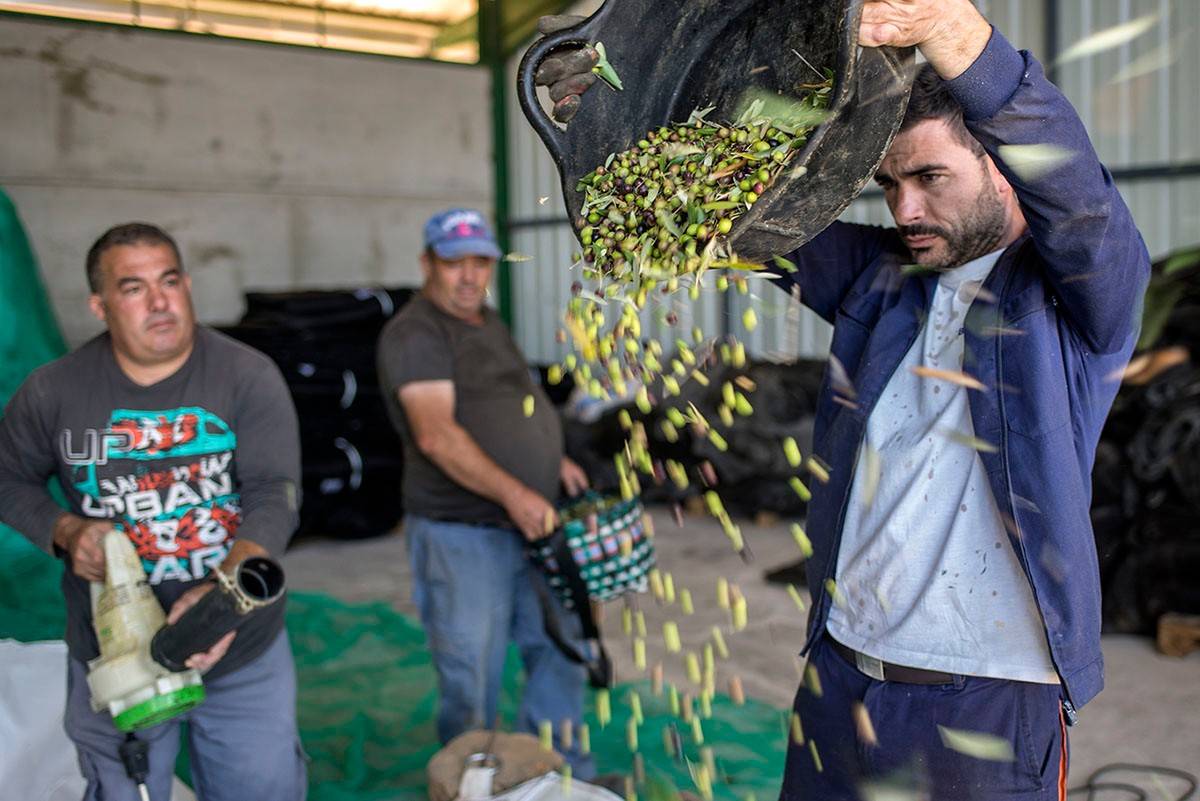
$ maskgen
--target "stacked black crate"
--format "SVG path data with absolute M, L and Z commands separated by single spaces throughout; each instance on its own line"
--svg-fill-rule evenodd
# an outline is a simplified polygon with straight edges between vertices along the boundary
M 378 384 L 375 363 L 377 337 L 385 322 L 403 306 L 415 289 L 358 288 L 354 289 L 246 294 L 247 310 L 240 323 L 220 330 L 268 355 L 279 367 L 292 395 L 299 417 L 302 452 L 303 500 L 299 535 L 311 534 L 360 539 L 388 532 L 401 518 L 400 485 L 402 470 L 401 444 L 388 419 Z

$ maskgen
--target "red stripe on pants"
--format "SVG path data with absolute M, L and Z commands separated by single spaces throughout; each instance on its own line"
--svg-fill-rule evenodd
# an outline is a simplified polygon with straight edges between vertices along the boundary
M 1067 795 L 1067 782 L 1068 762 L 1067 729 L 1063 713 L 1060 707 L 1059 711 L 1061 735 L 1060 762 L 1058 784 L 1058 797 L 1059 801 L 1066 801 Z

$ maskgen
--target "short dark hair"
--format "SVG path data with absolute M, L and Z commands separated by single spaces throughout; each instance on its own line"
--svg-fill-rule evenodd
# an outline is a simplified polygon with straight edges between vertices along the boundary
M 181 272 L 184 268 L 180 252 L 177 244 L 171 236 L 158 226 L 142 222 L 131 222 L 112 227 L 99 237 L 89 250 L 86 259 L 86 271 L 89 288 L 94 293 L 100 292 L 101 278 L 100 260 L 104 253 L 117 246 L 142 244 L 149 245 L 165 245 L 171 249 Z
M 919 68 L 915 77 L 907 109 L 899 131 L 905 131 L 924 121 L 933 120 L 942 120 L 948 125 L 952 134 L 963 145 L 979 156 L 983 156 L 986 151 L 965 126 L 962 107 L 949 91 L 944 81 L 930 64 L 926 63 Z

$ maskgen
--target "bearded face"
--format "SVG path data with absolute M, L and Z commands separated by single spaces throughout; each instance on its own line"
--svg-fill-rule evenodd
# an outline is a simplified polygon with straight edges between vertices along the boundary
M 1001 247 L 1012 227 L 1013 210 L 997 186 L 1002 183 L 987 157 L 961 141 L 943 120 L 926 120 L 898 135 L 876 175 L 900 234 L 915 264 L 939 271 L 950 270 Z

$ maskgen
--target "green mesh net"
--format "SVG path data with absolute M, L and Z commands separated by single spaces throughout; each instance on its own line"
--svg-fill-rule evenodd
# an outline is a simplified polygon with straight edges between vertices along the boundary
M 436 695 L 434 672 L 420 626 L 382 604 L 348 605 L 322 595 L 296 593 L 290 596 L 288 621 L 299 677 L 299 716 L 303 743 L 310 756 L 310 798 L 316 801 L 347 801 L 354 799 L 425 799 L 424 766 L 438 748 L 435 727 Z M 611 691 L 612 720 L 602 730 L 593 713 L 587 718 L 599 773 L 631 773 L 632 758 L 625 731 L 630 714 L 629 692 L 638 692 L 644 717 L 638 739 L 648 778 L 659 793 L 673 788 L 695 790 L 688 765 L 702 764 L 701 744 L 694 741 L 692 727 L 671 713 L 667 694 L 655 697 L 647 681 L 620 685 Z M 789 720 L 786 712 L 752 700 L 739 707 L 723 695 L 712 704 L 712 717 L 701 722 L 704 745 L 712 748 L 716 767 L 715 798 L 772 800 L 778 796 Z M 519 660 L 512 648 L 507 663 L 500 706 L 501 723 L 515 720 L 521 687 Z M 662 731 L 674 723 L 679 732 L 684 760 L 669 757 Z
M 302 741 L 309 756 L 310 800 L 323 801 L 402 799 L 416 801 L 426 798 L 425 765 L 438 749 L 435 727 L 436 693 L 432 663 L 419 625 L 382 604 L 349 605 L 320 594 L 291 593 L 287 621 L 297 666 L 299 686 L 298 711 Z M 711 718 L 701 721 L 704 744 L 712 748 L 717 770 L 714 798 L 768 801 L 778 796 L 789 719 L 784 711 L 751 700 L 741 707 L 722 695 L 713 702 Z M 626 738 L 630 690 L 639 693 L 645 721 L 639 729 L 639 746 L 654 793 L 642 793 L 645 798 L 677 788 L 695 790 L 688 766 L 702 764 L 701 746 L 694 741 L 692 728 L 670 712 L 667 696 L 654 697 L 647 682 L 623 684 L 611 691 L 612 720 L 602 730 L 592 713 L 587 717 L 598 771 L 631 773 L 632 757 Z M 28 546 L 12 532 L 0 533 L 0 588 L 21 586 L 28 600 L 16 612 L 6 599 L 0 609 L 0 637 L 29 641 L 62 637 L 62 604 L 57 582 L 61 564 Z M 522 675 L 514 648 L 508 656 L 500 712 L 502 724 L 516 719 Z M 662 731 L 675 723 L 683 746 L 683 761 L 668 757 Z M 186 756 L 180 762 L 180 774 L 187 778 Z

